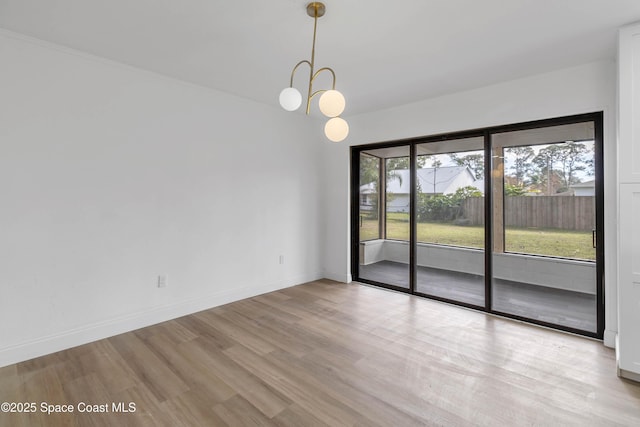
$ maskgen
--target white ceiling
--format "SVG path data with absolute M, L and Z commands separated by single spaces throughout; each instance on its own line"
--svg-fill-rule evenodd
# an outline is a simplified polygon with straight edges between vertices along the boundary
M 332 67 L 337 75 L 337 87 L 347 98 L 347 115 L 376 110 L 440 95 L 598 60 L 615 57 L 617 27 L 640 20 L 640 0 L 441 0 L 349 1 L 326 0 L 327 13 L 318 23 L 316 65 Z M 287 85 L 292 67 L 300 60 L 310 58 L 313 21 L 305 12 L 306 0 L 0 0 L 0 27 L 34 37 L 201 85 L 219 89 L 275 106 L 279 92 Z M 301 73 L 295 81 L 302 91 L 305 78 Z

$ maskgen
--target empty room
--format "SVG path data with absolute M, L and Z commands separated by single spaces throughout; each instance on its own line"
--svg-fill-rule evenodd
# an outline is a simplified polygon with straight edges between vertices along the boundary
M 640 101 L 640 1 L 568 0 L 551 4 L 527 0 L 316 2 L 303 1 L 0 0 L 0 426 L 640 426 Z

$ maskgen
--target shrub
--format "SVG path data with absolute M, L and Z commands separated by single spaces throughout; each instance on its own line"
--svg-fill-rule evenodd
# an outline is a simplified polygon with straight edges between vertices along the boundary
M 476 187 L 468 186 L 460 188 L 453 194 L 445 194 L 431 195 L 422 193 L 418 193 L 417 220 L 422 222 L 427 221 L 452 221 L 462 217 L 462 202 L 469 197 L 481 197 L 482 193 Z
M 526 190 L 524 187 L 516 185 L 506 184 L 505 183 L 504 191 L 506 196 L 522 196 L 526 194 Z

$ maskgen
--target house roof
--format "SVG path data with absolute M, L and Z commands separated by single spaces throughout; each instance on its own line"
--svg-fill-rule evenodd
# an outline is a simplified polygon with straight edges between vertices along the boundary
M 467 174 L 466 182 L 484 182 L 482 181 L 476 181 L 473 174 L 469 168 L 465 166 L 448 166 L 450 167 L 430 168 L 421 168 L 416 171 L 419 184 L 422 193 L 431 194 L 447 194 L 455 192 L 460 186 L 456 185 L 456 180 L 463 175 Z M 398 178 L 390 178 L 387 183 L 387 192 L 393 194 L 410 194 L 410 171 L 407 169 L 399 169 L 391 173 Z M 361 185 L 361 193 L 371 193 L 375 191 L 374 183 Z M 478 190 L 483 191 L 483 184 L 479 184 Z
M 595 180 L 591 180 L 589 181 L 588 181 L 571 185 L 570 188 L 594 188 L 595 186 Z

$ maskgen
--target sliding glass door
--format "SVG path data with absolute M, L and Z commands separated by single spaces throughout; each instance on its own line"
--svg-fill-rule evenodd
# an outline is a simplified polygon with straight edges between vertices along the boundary
M 357 280 L 586 335 L 601 338 L 604 330 L 603 277 L 603 234 L 602 113 L 568 117 L 485 129 L 469 132 L 357 147 L 353 147 L 352 226 L 352 276 Z
M 395 288 L 410 289 L 410 233 L 411 189 L 412 183 L 410 169 L 409 145 L 384 149 L 368 150 L 360 153 L 358 192 L 359 196 L 358 239 L 358 263 L 359 277 L 370 281 L 384 284 Z
M 417 145 L 417 165 L 415 186 L 417 194 L 416 225 L 416 291 L 422 294 L 481 307 L 485 307 L 485 282 L 484 275 L 485 257 L 484 248 L 485 244 L 484 211 L 485 169 L 484 138 L 479 136 Z
M 493 180 L 493 258 L 492 307 L 494 311 L 543 322 L 597 333 L 596 213 L 595 190 L 598 183 L 595 171 L 595 127 L 593 121 L 498 133 L 492 136 L 492 173 L 498 178 Z

